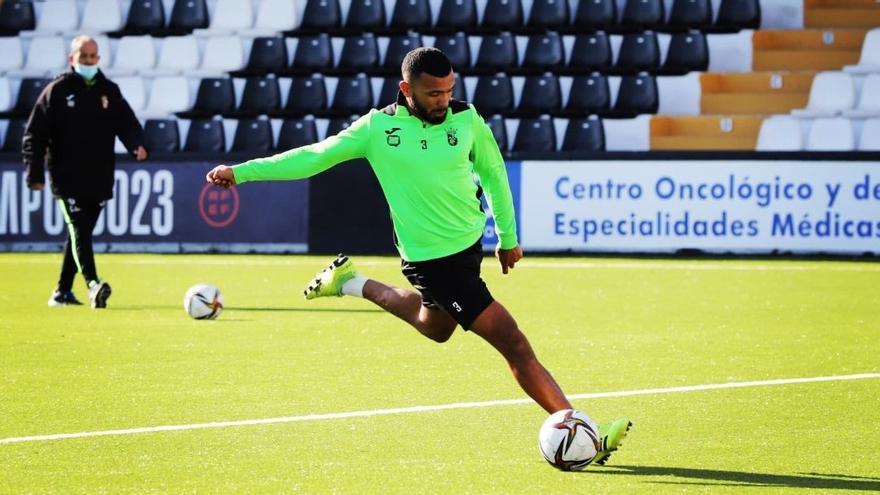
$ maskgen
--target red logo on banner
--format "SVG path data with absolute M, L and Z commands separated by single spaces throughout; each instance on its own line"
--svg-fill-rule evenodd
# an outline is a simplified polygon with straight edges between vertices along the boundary
M 230 224 L 236 217 L 239 211 L 240 201 L 238 193 L 234 188 L 228 189 L 219 188 L 209 184 L 205 184 L 199 196 L 199 211 L 202 218 L 209 226 L 216 228 L 221 228 Z

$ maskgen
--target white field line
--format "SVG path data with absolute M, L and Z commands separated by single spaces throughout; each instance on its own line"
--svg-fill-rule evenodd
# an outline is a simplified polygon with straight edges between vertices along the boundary
M 0 444 L 26 443 L 107 436 L 116 436 L 149 433 L 260 425 L 354 418 L 439 411 L 446 410 L 533 404 L 532 399 L 509 399 L 495 401 L 471 402 L 356 411 L 229 421 L 130 428 L 123 429 L 13 437 L 0 439 Z M 860 374 L 765 380 L 684 386 L 568 395 L 569 400 L 578 400 L 675 393 L 683 393 L 699 391 L 824 382 L 869 379 L 880 379 L 880 373 L 863 373 Z
M 596 269 L 645 270 L 672 270 L 717 271 L 835 271 L 858 272 L 880 272 L 880 263 L 862 262 L 831 262 L 831 264 L 819 261 L 806 264 L 794 262 L 766 263 L 758 263 L 747 260 L 739 260 L 731 262 L 703 261 L 646 261 L 642 262 L 552 261 L 533 261 L 527 257 L 516 266 L 517 269 L 537 268 L 542 269 L 566 269 L 573 268 Z M 101 255 L 101 265 L 153 265 L 264 266 L 310 266 L 318 270 L 323 266 L 321 261 L 316 262 L 314 258 L 295 256 L 260 259 L 193 259 L 187 256 L 147 257 L 139 259 L 117 260 L 113 256 Z M 0 265 L 11 264 L 17 265 L 36 264 L 58 265 L 57 255 L 24 260 L 0 256 Z M 400 266 L 400 261 L 394 258 L 386 260 L 368 260 L 356 261 L 357 266 L 381 267 Z M 488 255 L 482 264 L 489 269 L 498 263 Z

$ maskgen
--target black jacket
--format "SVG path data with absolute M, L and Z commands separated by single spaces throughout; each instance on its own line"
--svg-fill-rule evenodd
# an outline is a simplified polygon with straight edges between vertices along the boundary
M 123 97 L 117 85 L 109 80 L 99 71 L 91 87 L 71 69 L 48 84 L 38 99 L 28 121 L 23 140 L 23 159 L 27 172 L 28 185 L 44 182 L 44 163 L 48 166 L 53 195 L 100 202 L 112 198 L 115 163 L 115 139 L 117 135 L 129 151 L 133 152 L 143 144 L 143 130 L 133 111 Z

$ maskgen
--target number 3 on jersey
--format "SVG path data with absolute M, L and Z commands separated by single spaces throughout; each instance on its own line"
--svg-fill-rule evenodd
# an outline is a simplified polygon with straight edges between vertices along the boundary
M 427 148 L 427 141 L 426 139 L 422 139 L 420 142 L 421 142 L 421 149 L 426 150 Z

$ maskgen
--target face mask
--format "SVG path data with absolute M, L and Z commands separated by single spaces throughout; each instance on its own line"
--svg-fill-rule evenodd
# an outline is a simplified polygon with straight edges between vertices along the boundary
M 98 69 L 98 65 L 75 64 L 74 67 L 75 72 L 87 80 L 91 80 L 96 76 Z

